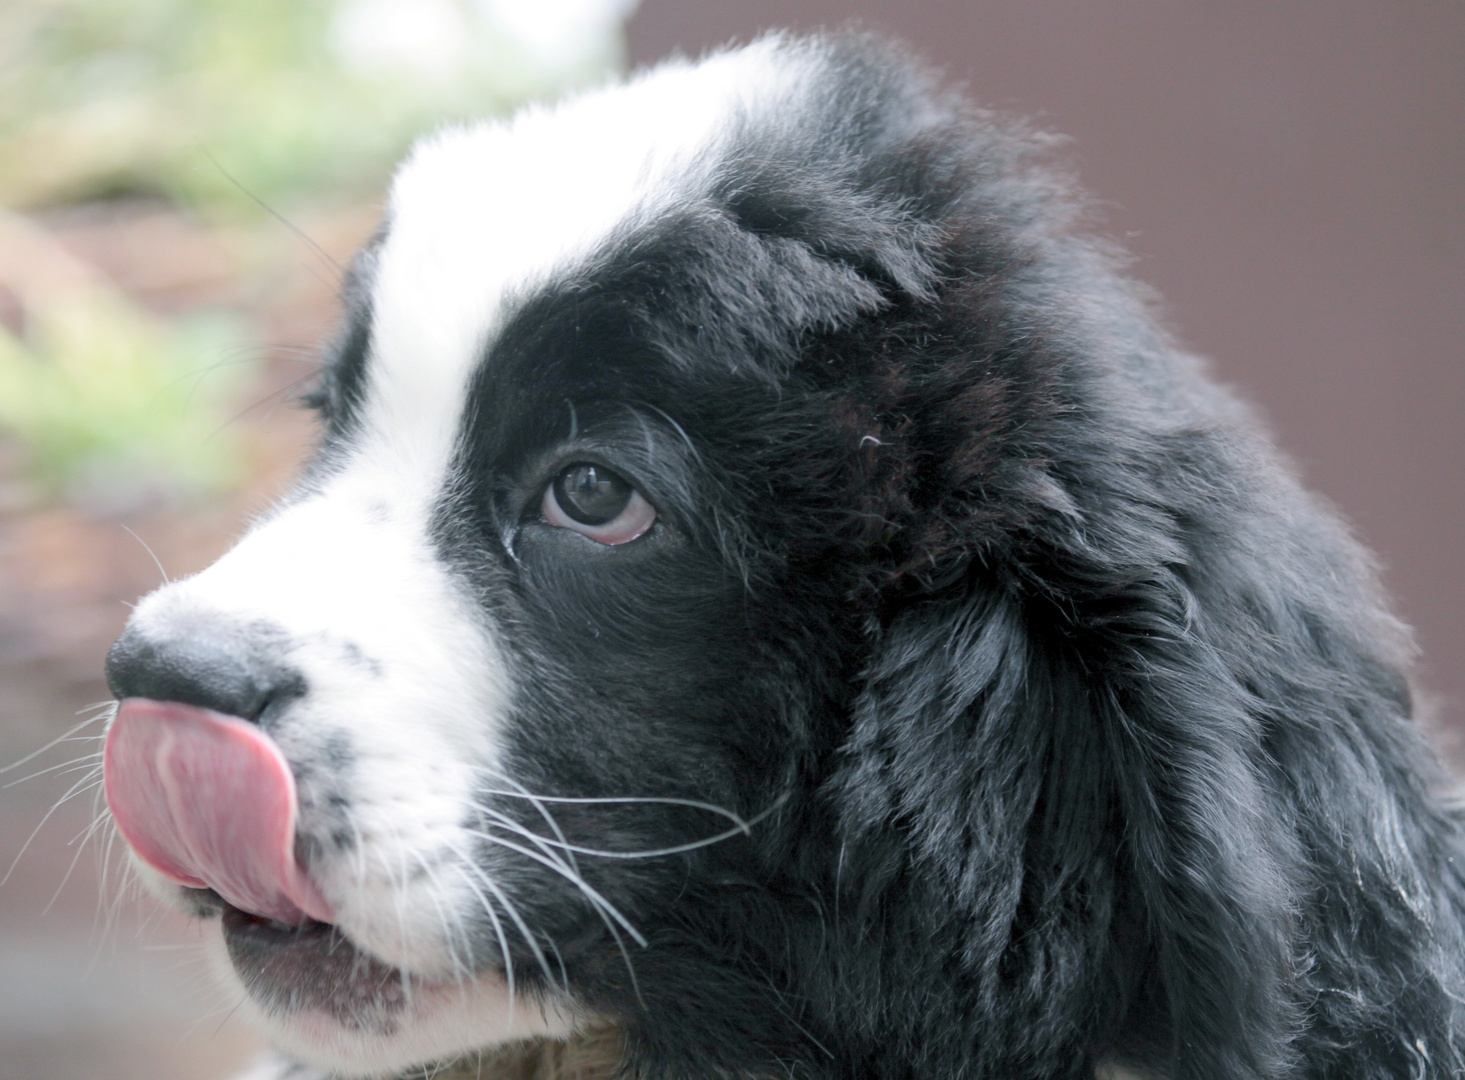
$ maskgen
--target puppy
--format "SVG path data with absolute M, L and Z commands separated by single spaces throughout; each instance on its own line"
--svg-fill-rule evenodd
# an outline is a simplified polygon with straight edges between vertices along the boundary
M 487 1069 L 546 1069 L 595 1043 L 600 1069 L 640 1077 L 1058 1078 L 1133 1073 L 1171 1079 L 1455 1077 L 1465 1074 L 1465 848 L 1438 769 L 1410 720 L 1408 633 L 1386 612 L 1368 558 L 1277 461 L 1244 410 L 1165 337 L 1107 249 L 1075 232 L 1076 200 L 1042 161 L 1044 138 L 976 110 L 895 49 L 865 38 L 772 38 L 692 64 L 673 62 L 616 87 L 424 140 L 397 174 L 384 224 L 350 272 L 345 331 L 314 398 L 324 434 L 299 487 L 213 567 L 146 597 L 107 662 L 120 709 L 107 734 L 106 787 L 117 824 L 158 893 L 213 924 L 218 967 L 285 1056 L 269 1075 L 383 1077 L 489 1052 Z

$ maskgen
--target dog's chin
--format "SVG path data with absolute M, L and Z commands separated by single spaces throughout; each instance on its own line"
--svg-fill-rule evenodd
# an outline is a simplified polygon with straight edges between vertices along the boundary
M 379 1077 L 536 1037 L 567 1038 L 584 1024 L 569 1003 L 512 993 L 502 972 L 493 970 L 456 975 L 422 974 L 389 963 L 359 948 L 340 928 L 316 921 L 292 928 L 240 911 L 207 892 L 165 883 L 149 870 L 142 875 L 157 895 L 206 923 L 205 948 L 216 977 L 228 995 L 281 1052 L 340 1077 Z
M 579 1025 L 564 1004 L 512 995 L 502 975 L 494 971 L 456 978 L 426 978 L 389 965 L 359 950 L 337 928 L 314 922 L 298 928 L 280 926 L 225 907 L 206 935 L 211 965 L 222 982 L 243 996 L 243 1008 L 280 1051 L 341 1076 L 376 1077 L 528 1038 L 569 1036 Z

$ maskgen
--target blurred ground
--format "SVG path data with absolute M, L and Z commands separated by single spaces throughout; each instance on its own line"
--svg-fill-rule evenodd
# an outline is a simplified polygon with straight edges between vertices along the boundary
M 311 436 L 311 421 L 291 400 L 313 368 L 312 352 L 332 332 L 335 272 L 281 226 L 248 253 L 277 268 L 255 285 L 240 265 L 239 243 L 160 203 L 131 200 L 81 206 L 35 217 L 67 250 L 105 272 L 147 310 L 172 316 L 193 306 L 225 306 L 242 316 L 265 355 L 260 374 L 241 399 L 233 425 L 245 436 L 247 485 L 238 494 L 219 500 L 112 517 L 44 500 L 21 478 L 19 447 L 0 441 L 0 767 L 17 760 L 67 732 L 85 706 L 109 698 L 101 676 L 104 651 L 125 622 L 128 602 L 157 585 L 161 569 L 176 577 L 207 566 L 289 479 Z M 208 1080 L 232 1073 L 258 1046 L 204 977 L 193 928 L 149 900 L 117 899 L 117 865 L 103 882 L 104 834 L 81 843 L 98 809 L 86 755 L 96 751 L 96 724 L 34 761 L 1 775 L 0 874 L 15 861 L 15 869 L 0 891 L 0 1080 L 144 1080 Z M 375 224 L 370 210 L 298 224 L 342 262 Z M 48 810 L 80 780 L 84 787 L 46 819 Z M 13 783 L 45 767 L 53 771 Z

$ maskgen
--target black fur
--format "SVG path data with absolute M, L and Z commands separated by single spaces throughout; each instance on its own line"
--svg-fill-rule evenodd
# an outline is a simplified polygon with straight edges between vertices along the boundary
M 810 44 L 822 71 L 802 113 L 766 130 L 750 120 L 705 190 L 654 222 L 625 227 L 588 263 L 526 297 L 476 376 L 454 484 L 437 512 L 439 548 L 492 613 L 526 685 L 509 731 L 514 774 L 530 789 L 566 796 L 681 795 L 758 818 L 750 833 L 661 859 L 579 858 L 584 876 L 648 938 L 643 949 L 544 866 L 496 847 L 484 852 L 577 997 L 626 1025 L 632 1068 L 647 1077 L 1087 1078 L 1107 1058 L 1176 1079 L 1442 1077 L 1465 1075 L 1465 850 L 1435 762 L 1410 720 L 1408 634 L 1386 613 L 1368 560 L 1330 513 L 1302 491 L 1239 405 L 1169 341 L 1110 251 L 1075 231 L 1079 203 L 1044 161 L 1049 140 L 975 110 L 889 46 L 844 37 Z M 601 548 L 537 518 L 538 495 L 570 460 L 598 460 L 632 480 L 661 513 L 653 533 L 625 547 Z M 722 832 L 726 820 L 684 807 L 563 804 L 554 813 L 572 842 L 603 850 L 663 849 Z M 485 800 L 548 836 L 544 820 L 522 801 L 486 791 Z M 362 346 L 355 344 L 337 381 L 348 414 Z

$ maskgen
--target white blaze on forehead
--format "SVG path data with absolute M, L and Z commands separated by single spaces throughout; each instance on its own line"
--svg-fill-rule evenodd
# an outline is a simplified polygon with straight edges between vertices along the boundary
M 656 69 L 627 85 L 594 92 L 553 107 L 531 107 L 507 121 L 445 131 L 422 141 L 394 179 L 385 239 L 372 289 L 373 323 L 361 450 L 412 455 L 414 470 L 444 468 L 449 458 L 469 377 L 512 302 L 553 273 L 571 269 L 623 222 L 650 217 L 701 190 L 739 116 L 758 116 L 765 131 L 813 68 L 798 61 L 805 46 L 767 39 L 750 48 L 713 57 L 699 65 L 673 64 Z

